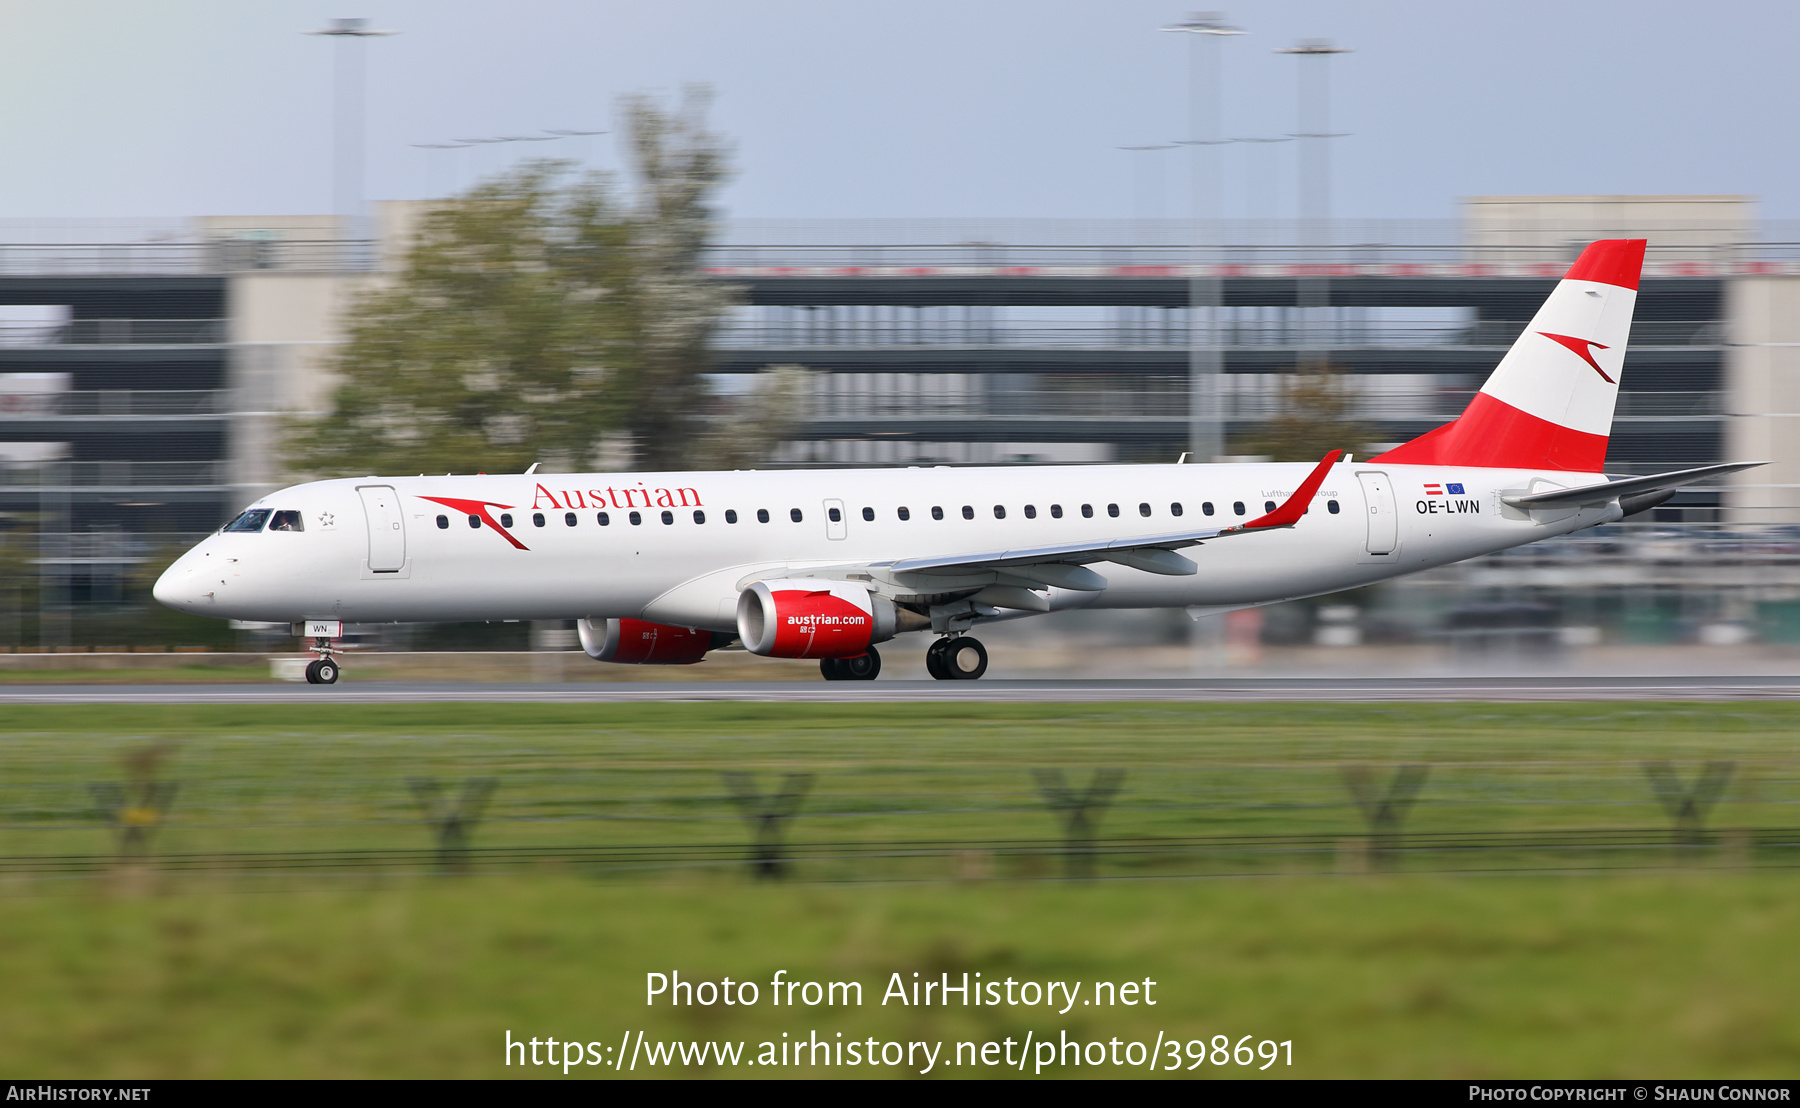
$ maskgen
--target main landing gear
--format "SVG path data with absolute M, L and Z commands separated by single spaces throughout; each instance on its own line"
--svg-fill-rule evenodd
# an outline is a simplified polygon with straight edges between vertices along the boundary
M 976 639 L 967 636 L 944 637 L 933 643 L 926 653 L 926 665 L 929 675 L 938 680 L 975 680 L 984 675 L 988 665 L 988 655 L 984 646 Z
M 877 677 L 881 668 L 880 654 L 871 646 L 865 654 L 847 658 L 820 658 L 821 675 L 827 680 L 854 680 L 871 681 Z
M 331 640 L 324 638 L 317 638 L 312 649 L 321 655 L 318 659 L 308 664 L 305 670 L 305 678 L 308 683 L 330 685 L 337 682 L 342 669 L 332 656 L 331 649 Z

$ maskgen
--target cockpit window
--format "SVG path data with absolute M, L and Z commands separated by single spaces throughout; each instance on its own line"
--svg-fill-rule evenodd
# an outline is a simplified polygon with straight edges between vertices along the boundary
M 294 510 L 281 510 L 275 512 L 268 525 L 268 531 L 286 531 L 299 532 L 304 530 L 301 512 Z
M 234 533 L 245 532 L 252 533 L 261 531 L 272 513 L 267 509 L 252 509 L 246 511 L 222 529 L 228 533 Z

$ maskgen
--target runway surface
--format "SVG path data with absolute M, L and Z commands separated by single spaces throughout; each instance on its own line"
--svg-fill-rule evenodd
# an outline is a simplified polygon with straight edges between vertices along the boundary
M 220 685 L 17 685 L 0 687 L 0 705 L 47 704 L 224 704 L 621 703 L 644 702 L 917 703 L 1274 702 L 1595 701 L 1743 701 L 1800 699 L 1800 676 L 1685 677 L 1579 676 L 1575 677 L 1241 678 L 1138 680 L 988 680 L 966 683 L 937 681 L 492 684 L 352 681 L 329 687 L 283 683 Z

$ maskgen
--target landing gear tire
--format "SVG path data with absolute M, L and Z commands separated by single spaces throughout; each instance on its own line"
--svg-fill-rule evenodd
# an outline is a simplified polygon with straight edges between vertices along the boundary
M 935 680 L 947 680 L 951 679 L 943 661 L 943 653 L 951 639 L 939 639 L 931 644 L 927 651 L 925 663 L 929 675 Z
M 840 670 L 845 679 L 853 680 L 872 681 L 879 675 L 881 668 L 881 659 L 879 653 L 871 646 L 865 654 L 839 660 Z
M 314 660 L 305 667 L 304 675 L 307 683 L 312 684 L 319 684 L 318 678 L 317 669 L 319 664 L 319 660 Z
M 328 658 L 316 660 L 306 667 L 305 673 L 308 683 L 329 685 L 336 683 L 341 672 L 339 667 L 334 660 Z
M 927 652 L 927 668 L 933 677 L 940 680 L 975 680 L 984 675 L 988 665 L 988 654 L 983 644 L 973 638 L 963 636 L 940 640 Z
M 874 680 L 879 674 L 881 667 L 881 657 L 872 646 L 865 654 L 848 658 L 826 658 L 819 660 L 822 677 L 827 680 Z

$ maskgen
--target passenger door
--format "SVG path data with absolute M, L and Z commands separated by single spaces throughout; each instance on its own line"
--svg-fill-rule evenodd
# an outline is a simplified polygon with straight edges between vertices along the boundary
M 379 573 L 397 572 L 404 568 L 406 559 L 406 543 L 403 519 L 397 494 L 391 486 L 360 486 L 357 490 L 364 506 L 369 536 L 368 566 L 371 571 Z

